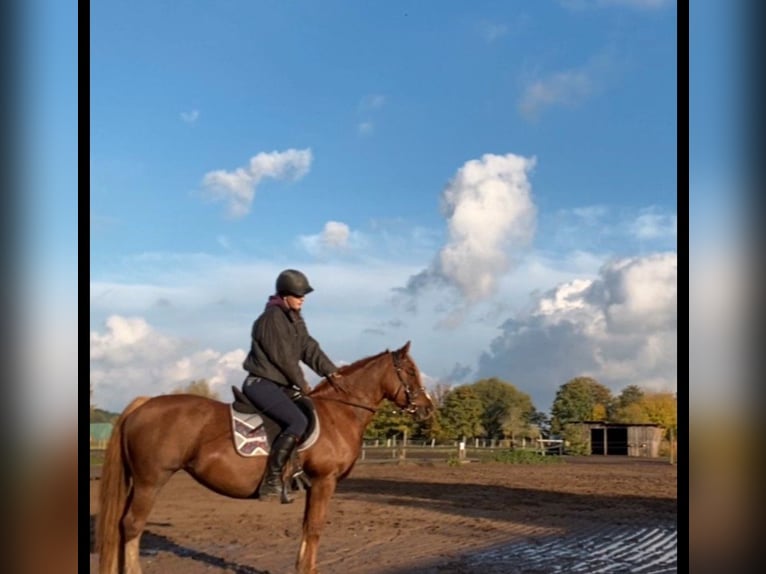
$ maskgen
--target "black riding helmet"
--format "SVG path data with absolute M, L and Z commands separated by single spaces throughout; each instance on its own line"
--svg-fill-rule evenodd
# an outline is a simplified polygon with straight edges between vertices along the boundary
M 276 290 L 278 294 L 282 296 L 286 295 L 290 295 L 298 297 L 302 297 L 314 290 L 310 285 L 306 276 L 300 271 L 292 269 L 287 269 L 280 273 L 276 281 Z

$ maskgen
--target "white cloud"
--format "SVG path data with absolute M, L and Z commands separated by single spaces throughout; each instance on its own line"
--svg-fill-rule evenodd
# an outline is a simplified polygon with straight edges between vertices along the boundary
M 125 364 L 134 360 L 137 352 L 145 358 L 149 355 L 156 358 L 176 351 L 177 342 L 155 333 L 143 318 L 128 318 L 115 315 L 109 317 L 106 322 L 107 333 L 90 332 L 90 355 L 91 361 L 107 361 L 114 364 Z
M 373 122 L 369 121 L 365 121 L 358 124 L 357 128 L 359 135 L 371 135 L 374 131 L 374 126 Z
M 366 116 L 375 115 L 386 103 L 386 96 L 381 94 L 368 94 L 362 98 L 358 105 L 358 112 Z M 375 124 L 371 118 L 367 117 L 357 124 L 357 133 L 361 136 L 371 136 L 375 130 Z
M 468 303 L 489 297 L 494 291 L 498 279 L 510 269 L 513 255 L 531 243 L 535 228 L 536 210 L 532 199 L 528 173 L 533 169 L 536 160 L 510 154 L 502 156 L 487 153 L 479 160 L 468 161 L 459 169 L 442 194 L 442 206 L 448 228 L 448 241 L 441 249 L 432 266 L 409 280 L 406 290 L 413 295 L 432 284 L 447 284 L 455 286 Z
M 345 247 L 348 243 L 350 232 L 348 225 L 341 222 L 332 221 L 328 221 L 325 226 L 321 235 L 321 241 L 325 244 L 332 247 Z
M 539 225 L 539 236 L 548 248 L 554 247 L 567 250 L 573 245 L 578 245 L 580 249 L 608 249 L 612 252 L 630 253 L 644 252 L 649 248 L 654 251 L 672 249 L 676 248 L 677 222 L 676 214 L 658 206 L 651 206 L 639 209 L 626 207 L 622 208 L 606 207 L 597 205 L 561 210 L 540 217 Z
M 308 173 L 312 160 L 312 153 L 310 149 L 299 150 L 289 149 L 283 152 L 260 153 L 251 158 L 247 167 L 237 169 L 231 172 L 223 170 L 210 171 L 203 177 L 203 185 L 212 199 L 227 202 L 229 215 L 233 217 L 242 217 L 248 213 L 255 195 L 256 188 L 260 181 L 266 178 L 281 180 L 298 180 Z
M 364 111 L 367 110 L 374 110 L 382 108 L 386 102 L 386 96 L 381 94 L 368 94 L 362 98 L 359 104 L 359 109 Z
M 314 255 L 321 255 L 333 252 L 340 252 L 348 250 L 352 247 L 352 243 L 357 246 L 363 244 L 362 235 L 356 232 L 352 232 L 347 224 L 335 221 L 329 221 L 325 223 L 323 230 L 319 234 L 299 236 L 298 241 L 306 251 Z
M 90 374 L 94 387 L 93 403 L 97 406 L 118 412 L 134 397 L 143 395 L 152 396 L 167 393 L 196 379 L 207 379 L 223 401 L 229 396 L 228 384 L 239 385 L 244 375 L 242 363 L 247 353 L 243 350 L 237 349 L 224 353 L 207 348 L 198 350 L 193 343 L 156 331 L 143 317 L 127 317 L 112 315 L 107 319 L 104 332 L 90 330 Z
M 526 87 L 519 103 L 519 112 L 528 119 L 535 119 L 543 109 L 556 105 L 571 107 L 578 105 L 594 92 L 596 88 L 592 75 L 586 70 L 569 70 L 554 73 L 545 78 L 532 82 Z
M 480 358 L 478 376 L 502 376 L 531 394 L 538 408 L 549 410 L 558 387 L 575 376 L 590 375 L 616 393 L 627 385 L 635 384 L 651 390 L 675 390 L 677 385 L 677 255 L 673 253 L 658 253 L 647 256 L 622 259 L 605 264 L 596 279 L 576 279 L 565 283 L 537 297 L 537 305 L 527 313 L 520 313 L 503 325 L 503 333 L 493 341 L 488 352 Z
M 181 112 L 180 117 L 185 123 L 192 124 L 196 123 L 197 119 L 198 119 L 200 114 L 199 110 L 195 109 L 189 112 Z
M 667 214 L 659 212 L 656 208 L 649 208 L 642 211 L 636 219 L 630 226 L 630 231 L 639 239 L 675 238 L 677 235 L 677 216 L 674 214 Z
M 509 330 L 503 319 L 514 313 L 530 334 L 525 353 L 516 350 L 507 363 L 500 363 L 487 375 L 503 377 L 530 394 L 539 391 L 539 379 L 548 380 L 553 364 L 566 374 L 581 369 L 583 356 L 591 358 L 588 369 L 600 368 L 612 378 L 632 367 L 630 333 L 615 333 L 612 349 L 604 342 L 606 361 L 592 351 L 592 344 L 607 329 L 605 312 L 592 301 L 596 290 L 574 280 L 604 285 L 603 257 L 574 250 L 565 255 L 533 253 L 525 256 L 514 273 L 499 276 L 496 294 L 459 311 L 463 320 L 459 329 L 434 329 L 434 323 L 451 319 L 449 301 L 445 305 L 445 294 L 421 300 L 422 307 L 416 316 L 393 304 L 394 289 L 423 268 L 423 262 L 433 255 L 433 237 L 428 240 L 429 249 L 413 257 L 412 238 L 376 260 L 367 249 L 358 250 L 353 229 L 347 238 L 354 258 L 319 259 L 309 262 L 287 255 L 285 259 L 253 261 L 251 257 L 241 259 L 229 252 L 222 258 L 195 254 L 150 254 L 124 261 L 124 272 L 133 279 L 94 280 L 91 284 L 91 371 L 99 382 L 93 399 L 103 408 L 118 410 L 137 394 L 157 394 L 201 376 L 215 381 L 226 397 L 229 384 L 240 384 L 243 372 L 240 368 L 252 324 L 273 290 L 276 276 L 285 267 L 296 267 L 306 273 L 315 289 L 303 309 L 311 333 L 336 363 L 350 362 L 412 340 L 414 357 L 421 369 L 443 381 L 457 362 L 475 369 L 480 354 Z M 643 313 L 660 314 L 650 305 L 615 279 L 601 305 L 615 325 L 624 327 Z M 660 361 L 658 350 L 674 349 L 675 342 L 663 325 L 660 334 L 645 345 L 646 361 Z M 647 284 L 662 282 L 659 270 L 642 270 L 638 262 L 625 268 L 614 265 L 616 277 L 639 276 Z M 565 334 L 570 325 L 564 320 L 591 327 L 583 339 L 550 336 L 548 330 Z M 382 226 L 403 238 L 406 231 L 389 222 Z M 645 375 L 644 382 L 662 380 L 662 373 Z M 384 242 L 376 235 L 367 246 L 378 248 Z M 551 291 L 550 286 L 574 281 L 572 286 Z M 536 368 L 548 367 L 538 378 Z M 538 407 L 550 406 L 541 397 Z M 652 337 L 637 329 L 637 336 Z M 575 352 L 579 343 L 584 351 Z
M 612 47 L 608 47 L 592 57 L 581 66 L 553 72 L 541 77 L 536 74 L 528 78 L 525 83 L 525 87 L 518 103 L 518 111 L 527 119 L 534 120 L 546 109 L 553 106 L 561 106 L 569 108 L 577 107 L 591 97 L 599 93 L 614 80 L 613 76 L 619 72 L 618 56 Z
M 489 23 L 485 23 L 482 27 L 482 33 L 486 41 L 490 43 L 508 34 L 509 30 L 508 26 L 504 24 Z
M 593 225 L 601 222 L 601 221 L 608 213 L 608 207 L 601 205 L 595 205 L 589 206 L 575 208 L 571 210 L 574 215 L 582 220 L 582 222 L 588 225 Z

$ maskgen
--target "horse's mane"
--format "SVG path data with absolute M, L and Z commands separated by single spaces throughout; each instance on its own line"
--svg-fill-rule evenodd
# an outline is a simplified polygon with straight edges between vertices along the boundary
M 356 361 L 350 364 L 339 367 L 338 372 L 345 377 L 347 377 L 359 371 L 372 362 L 389 353 L 388 349 L 375 355 L 369 356 Z M 332 387 L 326 378 L 321 380 L 314 390 L 317 390 L 326 387 Z
M 384 355 L 389 353 L 389 350 L 385 350 L 375 355 L 369 356 L 356 361 L 348 365 L 343 366 L 339 368 L 339 372 L 344 376 L 349 376 L 361 369 L 370 363 Z

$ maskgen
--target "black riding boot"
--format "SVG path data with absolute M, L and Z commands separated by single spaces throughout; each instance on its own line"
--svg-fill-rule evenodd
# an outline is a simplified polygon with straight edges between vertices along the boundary
M 286 433 L 281 433 L 274 441 L 272 445 L 267 463 L 267 467 L 266 474 L 259 490 L 259 498 L 264 499 L 270 499 L 275 496 L 279 496 L 282 503 L 288 503 L 294 501 L 287 496 L 282 477 L 285 467 L 297 445 L 298 439 L 294 435 Z

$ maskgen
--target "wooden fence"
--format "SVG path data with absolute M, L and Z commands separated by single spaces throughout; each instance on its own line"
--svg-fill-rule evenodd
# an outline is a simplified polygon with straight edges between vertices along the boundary
M 455 441 L 449 444 L 437 444 L 433 441 L 408 441 L 405 436 L 382 440 L 368 440 L 363 442 L 362 449 L 359 460 L 370 462 L 382 462 L 394 460 L 456 460 L 460 461 L 490 456 L 495 452 L 506 451 L 511 448 L 544 454 L 563 454 L 563 440 L 556 440 L 538 439 L 534 441 L 527 439 L 512 441 L 508 439 L 472 439 L 464 441 Z

